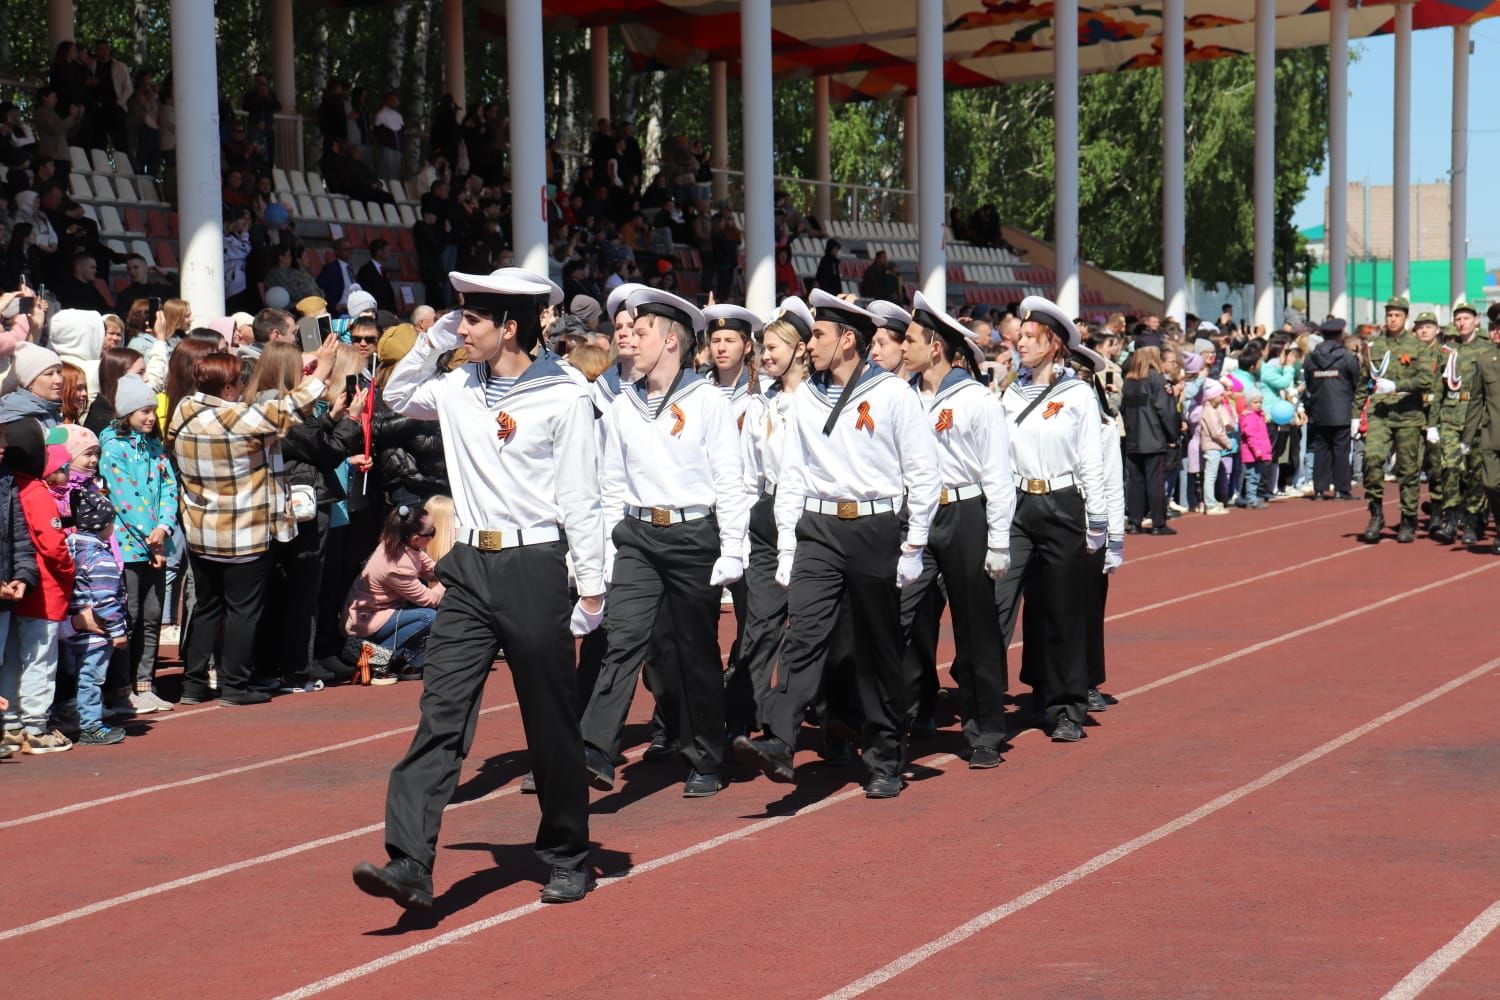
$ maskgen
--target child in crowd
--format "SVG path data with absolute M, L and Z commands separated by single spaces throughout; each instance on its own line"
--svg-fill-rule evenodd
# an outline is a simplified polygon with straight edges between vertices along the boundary
M 420 678 L 426 644 L 445 587 L 435 579 L 435 565 L 426 550 L 436 531 L 420 506 L 402 504 L 387 515 L 378 546 L 349 592 L 344 626 L 348 635 L 390 650 L 405 661 L 397 673 L 393 665 L 377 673 L 371 683 L 391 683 L 398 679 Z
M 166 568 L 178 506 L 178 485 L 157 433 L 156 395 L 140 377 L 126 375 L 119 380 L 113 402 L 117 416 L 101 437 L 101 476 L 115 507 L 115 538 L 123 560 L 131 641 L 123 654 L 132 691 L 128 700 L 137 716 L 175 708 L 153 689 L 162 618 Z
M 67 611 L 77 617 L 91 611 L 91 629 L 76 629 L 71 622 L 64 626 L 63 652 L 69 674 L 77 680 L 76 704 L 80 745 L 95 746 L 119 744 L 125 737 L 124 730 L 103 724 L 103 686 L 113 650 L 126 648 L 128 637 L 124 579 L 108 541 L 112 535 L 115 511 L 107 496 L 85 489 L 76 493 L 74 512 L 75 531 L 65 541 L 76 570 Z
M 1216 487 L 1224 453 L 1230 446 L 1228 427 L 1234 420 L 1232 412 L 1225 403 L 1225 388 L 1218 380 L 1207 380 L 1202 391 L 1204 400 L 1199 417 L 1198 440 L 1203 472 L 1203 513 L 1210 515 L 1221 515 L 1229 512 L 1217 498 Z
M 1253 509 L 1263 508 L 1267 505 L 1261 494 L 1262 485 L 1267 479 L 1273 453 L 1269 430 L 1263 410 L 1263 398 L 1260 393 L 1247 391 L 1244 410 L 1239 419 L 1241 442 L 1240 456 L 1244 469 L 1244 485 L 1238 506 Z
M 0 467 L 0 580 L 6 581 L 0 584 L 0 636 L 7 635 L 12 625 L 12 611 L 17 601 L 39 583 L 35 553 L 20 501 L 17 479 L 8 468 Z M 4 712 L 5 724 L 4 738 L 0 743 L 0 758 L 12 755 L 26 743 L 19 715 L 11 715 L 11 707 L 14 703 L 19 714 L 21 672 L 7 669 L 0 673 L 3 692 L 0 696 L 0 712 Z M 0 426 L 0 457 L 4 456 L 6 439 L 4 426 Z

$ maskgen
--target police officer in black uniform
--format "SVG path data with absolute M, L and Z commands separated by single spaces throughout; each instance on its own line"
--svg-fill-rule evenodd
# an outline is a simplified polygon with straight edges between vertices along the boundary
M 1360 360 L 1343 345 L 1345 323 L 1343 319 L 1329 318 L 1318 329 L 1324 340 L 1311 351 L 1303 367 L 1307 386 L 1304 404 L 1308 419 L 1313 457 L 1314 499 L 1351 500 L 1351 434 L 1358 421 L 1353 405 L 1356 386 L 1360 375 Z M 1327 496 L 1330 486 L 1337 492 L 1332 496 Z

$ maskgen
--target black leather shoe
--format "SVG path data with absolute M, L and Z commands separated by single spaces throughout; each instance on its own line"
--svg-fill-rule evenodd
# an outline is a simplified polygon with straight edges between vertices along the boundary
M 1177 530 L 1168 524 L 1162 524 L 1152 528 L 1150 534 L 1159 536 L 1166 535 L 1174 535 L 1178 534 Z
M 1500 533 L 1497 533 L 1496 537 L 1492 543 L 1490 551 L 1492 555 L 1500 556 Z
M 1127 535 L 1133 535 L 1142 532 L 1140 527 L 1136 522 L 1127 521 L 1124 530 Z
M 643 759 L 649 761 L 657 761 L 669 759 L 676 756 L 681 750 L 680 740 L 670 738 L 665 730 L 657 729 L 653 731 L 650 743 L 643 754 Z
M 1415 542 L 1416 526 L 1416 520 L 1415 516 L 1403 515 L 1398 525 L 1397 542 L 1403 544 Z
M 850 742 L 837 733 L 828 731 L 824 739 L 824 747 L 820 754 L 823 760 L 831 764 L 844 765 L 852 763 L 854 756 Z
M 694 770 L 690 770 L 683 788 L 683 797 L 688 798 L 709 797 L 715 795 L 721 790 L 722 784 L 717 774 L 704 774 Z
M 614 788 L 615 780 L 615 772 L 613 766 L 602 752 L 591 746 L 585 745 L 585 764 L 590 776 L 590 783 L 592 787 L 602 791 L 609 791 Z
M 1360 541 L 1369 544 L 1377 544 L 1381 539 L 1381 534 L 1385 526 L 1382 507 L 1372 503 L 1370 507 L 1370 518 L 1364 531 L 1359 537 Z
M 911 724 L 909 733 L 912 738 L 918 738 L 922 739 L 931 738 L 936 735 L 938 728 L 934 717 L 917 717 Z
M 741 737 L 735 739 L 733 746 L 737 759 L 744 765 L 763 772 L 773 781 L 791 783 L 795 780 L 792 749 L 783 741 L 773 735 L 756 739 Z
M 865 797 L 869 799 L 888 799 L 898 797 L 902 790 L 902 779 L 899 774 L 876 774 L 871 776 L 865 787 Z
M 1091 713 L 1095 713 L 1107 711 L 1109 704 L 1104 695 L 1096 688 L 1090 687 L 1087 693 L 1087 711 Z
M 534 772 L 528 772 L 523 778 L 520 787 L 520 794 L 537 794 Z
M 1063 716 L 1054 725 L 1050 735 L 1051 740 L 1055 742 L 1076 742 L 1085 738 L 1082 728 L 1068 716 Z
M 252 689 L 234 694 L 222 694 L 219 700 L 222 705 L 235 706 L 246 706 L 264 704 L 272 701 L 272 696 L 264 691 Z
M 405 909 L 430 909 L 433 901 L 431 873 L 423 866 L 409 858 L 402 857 L 393 860 L 383 867 L 378 867 L 368 862 L 362 862 L 353 869 L 353 881 L 360 890 L 372 896 L 391 899 Z
M 595 883 L 590 873 L 586 870 L 577 870 L 560 867 L 553 867 L 549 881 L 539 894 L 542 903 L 567 903 L 582 900 L 586 894 L 594 888 Z
M 1334 495 L 1331 499 L 1338 501 L 1343 501 L 1348 502 L 1357 500 L 1356 498 L 1352 493 L 1340 492 Z
M 973 749 L 970 756 L 968 764 L 970 769 L 990 769 L 998 766 L 1001 762 L 1001 756 L 995 748 L 981 746 Z

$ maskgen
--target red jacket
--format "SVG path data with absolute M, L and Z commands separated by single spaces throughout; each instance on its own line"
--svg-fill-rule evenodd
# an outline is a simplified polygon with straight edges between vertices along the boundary
M 37 566 L 41 582 L 39 587 L 31 588 L 14 609 L 15 613 L 24 617 L 60 621 L 68 616 L 68 607 L 74 585 L 75 567 L 66 545 L 66 537 L 55 500 L 44 481 L 18 473 L 15 478 L 20 487 L 21 505 L 35 549 Z

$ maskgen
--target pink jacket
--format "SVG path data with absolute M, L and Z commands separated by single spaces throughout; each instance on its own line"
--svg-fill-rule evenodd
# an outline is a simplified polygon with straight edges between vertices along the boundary
M 1229 412 L 1226 407 L 1205 403 L 1202 408 L 1199 423 L 1198 438 L 1200 450 L 1205 452 L 1211 450 L 1226 450 L 1230 444 L 1226 424 Z
M 344 625 L 347 635 L 359 637 L 369 636 L 379 629 L 397 609 L 411 607 L 436 608 L 444 595 L 444 586 L 435 580 L 435 568 L 433 560 L 423 552 L 404 546 L 395 561 L 388 557 L 383 546 L 379 546 L 370 557 L 363 572 L 350 588 Z
M 1247 409 L 1240 415 L 1241 460 L 1245 462 L 1266 461 L 1272 459 L 1272 446 L 1265 417 L 1263 411 Z

